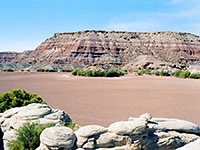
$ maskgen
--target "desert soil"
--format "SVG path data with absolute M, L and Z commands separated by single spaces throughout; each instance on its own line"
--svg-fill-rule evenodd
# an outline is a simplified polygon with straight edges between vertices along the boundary
M 128 120 L 128 117 L 137 117 L 142 114 L 148 112 L 154 117 L 162 117 L 184 119 L 200 125 L 200 80 L 183 79 L 172 77 L 139 76 L 131 75 L 118 78 L 100 78 L 78 77 L 71 76 L 70 73 L 48 73 L 26 72 L 20 72 L 10 73 L 0 72 L 0 92 L 7 92 L 11 89 L 24 89 L 30 92 L 36 93 L 44 99 L 51 107 L 61 109 L 68 113 L 72 120 L 82 125 L 95 124 L 107 126 L 115 121 Z

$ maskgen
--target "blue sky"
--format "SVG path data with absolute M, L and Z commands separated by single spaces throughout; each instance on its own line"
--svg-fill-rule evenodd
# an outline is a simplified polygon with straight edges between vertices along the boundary
M 143 32 L 144 31 L 150 32 L 151 31 L 167 31 L 188 32 L 200 35 L 200 0 L 0 0 L 0 51 L 22 51 L 36 48 L 39 44 L 47 38 L 53 36 L 54 33 L 61 32 L 67 32 L 91 29 L 104 30 L 119 30 L 136 32 L 137 31 Z

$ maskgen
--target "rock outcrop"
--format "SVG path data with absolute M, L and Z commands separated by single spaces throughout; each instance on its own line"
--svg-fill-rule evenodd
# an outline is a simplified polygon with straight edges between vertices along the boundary
M 188 67 L 188 71 L 190 71 L 192 73 L 200 73 L 200 64 L 193 64 L 195 65 L 191 65 Z
M 86 149 L 111 150 L 122 150 L 126 149 L 131 150 L 138 150 L 142 149 L 147 150 L 156 150 L 167 149 L 174 150 L 180 147 L 180 150 L 191 149 L 195 150 L 199 148 L 200 130 L 199 126 L 187 121 L 175 119 L 158 118 L 154 118 L 148 113 L 142 115 L 138 118 L 129 117 L 129 121 L 121 121 L 113 123 L 107 128 L 102 126 L 96 125 L 89 125 L 81 127 L 75 131 L 74 131 L 68 127 L 63 126 L 63 122 L 67 123 L 72 121 L 67 114 L 61 110 L 53 109 L 46 105 L 38 104 L 30 104 L 23 107 L 18 107 L 8 110 L 1 114 L 0 123 L 0 142 L 3 140 L 5 150 L 9 148 L 5 145 L 8 141 L 15 138 L 15 130 L 19 128 L 27 119 L 32 122 L 37 121 L 43 124 L 50 123 L 55 124 L 55 127 L 46 128 L 40 135 L 40 145 L 36 150 L 61 150 L 59 149 L 67 150 L 71 150 L 75 149 L 80 150 Z M 2 144 L 0 149 L 3 149 Z
M 41 67 L 45 68 L 51 68 L 49 67 L 58 68 L 80 68 L 93 66 L 91 67 L 95 68 L 109 68 L 113 67 L 126 69 L 143 68 L 157 69 L 166 68 L 171 68 L 186 69 L 189 65 L 194 64 L 200 62 L 200 37 L 193 34 L 188 33 L 172 32 L 133 32 L 111 31 L 97 31 L 93 30 L 89 31 L 74 32 L 58 33 L 54 34 L 54 36 L 47 39 L 43 42 L 32 52 L 25 58 L 16 57 L 16 59 L 12 60 L 12 63 L 24 64 L 28 64 L 35 68 Z
M 182 147 L 177 149 L 178 150 L 199 150 L 200 148 L 200 139 L 199 139 L 195 140 L 195 141 L 185 145 L 185 146 Z
M 19 54 L 20 56 L 20 53 L 14 52 L 0 52 L 0 64 L 11 63 Z
M 64 122 L 66 124 L 72 121 L 71 120 L 70 118 L 64 111 L 56 109 L 52 109 L 52 108 L 46 105 L 42 104 L 34 103 L 35 104 L 30 104 L 26 106 L 22 107 L 16 107 L 8 110 L 3 113 L 0 114 L 0 129 L 2 132 L 2 137 L 5 149 L 5 150 L 9 148 L 6 147 L 6 143 L 14 137 L 15 131 L 17 129 L 24 123 L 28 120 L 29 121 L 34 121 L 43 124 L 51 123 L 57 125 L 55 126 L 59 126 L 63 125 Z M 0 134 L 1 136 L 1 131 Z
M 19 69 L 23 69 L 29 67 L 30 65 L 26 63 L 16 63 L 16 60 L 21 61 L 27 58 L 32 51 L 30 49 L 29 51 L 25 51 L 20 53 L 21 52 L 0 52 L 0 68 L 8 68 Z
M 140 118 L 133 118 L 129 121 L 124 121 L 116 122 L 112 124 L 107 128 L 101 126 L 95 125 L 90 125 L 84 126 L 79 128 L 75 133 L 77 140 L 74 144 L 72 149 L 76 149 L 81 150 L 88 149 L 109 150 L 107 149 L 116 150 L 122 150 L 126 149 L 131 150 L 138 150 L 142 149 L 147 150 L 158 150 L 167 149 L 174 150 L 181 147 L 186 146 L 186 147 L 193 143 L 197 146 L 199 144 L 200 132 L 198 126 L 192 123 L 183 120 L 151 118 L 150 114 L 145 114 L 140 116 Z M 46 131 L 43 131 L 41 135 L 41 139 L 45 134 Z M 159 128 L 155 128 L 152 124 L 162 127 Z M 44 140 L 41 140 L 41 144 L 44 147 Z M 53 127 L 46 130 L 53 130 Z M 36 150 L 42 150 L 40 147 Z M 47 150 L 51 150 L 51 148 L 47 148 Z M 175 123 L 178 122 L 178 124 Z M 48 147 L 48 145 L 45 146 Z

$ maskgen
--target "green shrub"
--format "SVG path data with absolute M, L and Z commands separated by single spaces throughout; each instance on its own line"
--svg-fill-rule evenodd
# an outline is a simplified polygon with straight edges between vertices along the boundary
M 141 76 L 143 73 L 141 71 L 137 71 L 137 75 Z
M 188 78 L 190 76 L 190 72 L 188 71 L 182 71 L 180 72 L 178 77 L 183 78 Z
M 189 77 L 191 73 L 187 70 L 185 72 L 185 77 L 188 78 L 189 78 Z
M 5 72 L 12 72 L 16 71 L 11 68 L 7 68 L 7 69 L 2 70 Z
M 85 74 L 84 70 L 80 69 L 78 69 L 77 75 L 80 76 L 85 76 L 85 75 L 84 72 Z
M 93 77 L 104 77 L 105 76 L 105 72 L 100 70 L 96 70 L 98 71 L 94 70 L 93 73 Z
M 78 71 L 78 69 L 76 69 L 72 71 L 72 75 L 76 76 Z
M 84 72 L 84 76 L 88 77 L 92 77 L 93 75 L 93 71 L 91 70 L 87 70 Z
M 94 70 L 95 71 L 89 70 L 85 70 L 85 71 L 82 69 L 76 69 L 72 71 L 72 75 L 76 76 L 76 75 L 80 76 L 93 77 L 118 77 L 124 75 L 125 75 L 125 73 L 117 69 L 103 70 L 105 71 L 97 70 L 98 71 Z
M 200 73 L 194 73 L 190 74 L 189 78 L 196 79 L 200 79 Z
M 40 135 L 44 129 L 50 127 L 54 126 L 54 124 L 43 124 L 26 122 L 17 130 L 16 131 L 15 136 L 16 134 L 16 139 L 14 140 L 10 140 L 7 144 L 7 145 L 9 148 L 9 150 L 35 150 L 38 146 L 39 148 L 40 142 Z
M 76 124 L 72 121 L 68 123 L 67 127 L 71 128 L 74 132 L 77 128 Z
M 27 105 L 31 103 L 39 103 L 46 104 L 46 102 L 40 97 L 36 94 L 32 93 L 29 93 L 24 90 L 17 89 L 12 89 L 14 90 L 10 90 L 12 91 L 10 92 L 1 93 L 0 96 L 0 113 L 1 113 L 9 109 L 14 107 L 18 107 Z
M 153 75 L 160 76 L 160 71 L 157 71 L 153 73 L 155 74 Z
M 117 69 L 109 69 L 111 70 L 106 70 L 105 73 L 105 77 L 119 77 L 120 75 L 120 74 Z
M 39 68 L 35 70 L 38 72 L 44 72 L 46 70 L 42 68 Z
M 190 78 L 194 79 L 198 78 L 197 77 L 196 73 L 192 73 L 190 76 Z
M 170 76 L 170 75 L 167 71 L 163 71 L 163 69 L 160 73 L 160 76 Z
M 62 69 L 61 72 L 72 72 L 74 70 L 72 69 Z
M 48 72 L 57 72 L 57 70 L 55 69 L 46 69 L 43 71 Z
M 179 77 L 179 74 L 183 71 L 179 70 L 175 70 L 177 71 L 171 73 L 171 75 L 178 77 Z
M 142 71 L 143 74 L 151 75 L 151 73 L 149 69 L 145 69 L 143 70 Z
M 197 79 L 200 79 L 200 73 L 197 73 Z

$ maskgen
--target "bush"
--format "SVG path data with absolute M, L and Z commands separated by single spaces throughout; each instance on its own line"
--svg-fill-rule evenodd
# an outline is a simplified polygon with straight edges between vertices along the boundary
M 151 75 L 151 73 L 149 69 L 145 69 L 143 70 L 142 71 L 143 74 Z
M 200 79 L 200 73 L 194 73 L 190 74 L 189 78 L 196 79 Z
M 72 69 L 62 69 L 61 72 L 72 72 L 74 70 Z
M 185 71 L 180 70 L 176 70 L 176 71 L 171 73 L 171 75 L 181 78 L 189 78 L 191 73 L 187 70 Z
M 178 77 L 183 78 L 188 78 L 190 76 L 190 72 L 188 71 L 182 71 L 180 72 Z
M 137 75 L 141 76 L 143 73 L 141 71 L 137 71 Z
M 44 72 L 46 70 L 42 68 L 39 68 L 35 70 L 38 72 Z
M 98 71 L 94 70 L 93 73 L 93 77 L 104 77 L 105 76 L 105 72 L 100 70 L 96 70 Z
M 183 71 L 179 70 L 175 70 L 177 71 L 171 73 L 171 75 L 178 77 L 179 77 L 179 74 Z
M 155 74 L 153 75 L 160 76 L 160 71 L 157 71 L 153 73 Z
M 84 71 L 83 69 L 76 69 L 72 71 L 72 75 L 76 76 L 76 75 L 80 76 L 93 77 L 118 77 L 124 75 L 125 75 L 125 73 L 117 69 L 104 70 L 104 71 L 99 70 L 95 71 L 97 70 L 91 71 L 93 70 L 88 70 Z
M 79 69 L 76 69 L 72 71 L 72 75 L 77 76 L 78 70 Z
M 84 76 L 88 77 L 92 77 L 93 75 L 93 71 L 91 70 L 87 70 L 84 72 Z
M 106 70 L 105 75 L 105 77 L 119 77 L 120 76 L 120 72 L 117 71 L 119 70 L 113 69 L 109 69 L 111 70 Z
M 16 131 L 15 136 L 16 134 L 16 139 L 14 140 L 10 140 L 7 144 L 7 145 L 9 148 L 9 150 L 35 150 L 38 146 L 39 148 L 40 142 L 40 135 L 44 129 L 50 127 L 54 126 L 54 124 L 43 124 L 26 122 L 17 130 Z
M 5 69 L 2 71 L 7 72 L 12 72 L 16 71 L 11 68 L 7 68 L 9 69 Z
M 10 92 L 1 93 L 0 96 L 0 113 L 1 113 L 11 108 L 15 107 L 19 107 L 27 105 L 31 103 L 39 103 L 46 104 L 46 102 L 40 97 L 36 94 L 32 93 L 29 93 L 24 90 L 17 89 L 12 89 L 14 90 L 10 90 L 12 91 Z
M 55 69 L 46 69 L 43 71 L 48 72 L 57 72 L 57 70 Z
M 163 71 L 163 69 L 160 73 L 160 76 L 170 76 L 170 75 L 167 71 Z

